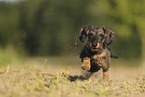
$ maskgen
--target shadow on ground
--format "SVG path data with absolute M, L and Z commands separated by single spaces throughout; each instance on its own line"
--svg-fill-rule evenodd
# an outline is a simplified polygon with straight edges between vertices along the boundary
M 88 80 L 91 76 L 93 73 L 88 73 L 90 72 L 86 73 L 82 75 L 75 75 L 71 76 L 73 75 L 68 75 L 68 79 L 72 82 L 78 80 L 85 81 L 83 80 Z

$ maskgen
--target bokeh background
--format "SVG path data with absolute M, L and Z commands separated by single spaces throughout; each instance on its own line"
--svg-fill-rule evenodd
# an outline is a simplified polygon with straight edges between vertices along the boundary
M 41 57 L 55 57 L 59 58 L 59 56 L 78 56 L 81 49 L 85 43 L 81 43 L 78 39 L 79 32 L 82 27 L 87 26 L 91 24 L 96 26 L 100 26 L 104 25 L 108 28 L 116 33 L 115 38 L 113 43 L 110 47 L 112 51 L 119 56 L 119 60 L 131 61 L 134 60 L 138 63 L 134 65 L 139 65 L 144 63 L 145 53 L 145 0 L 0 0 L 0 64 L 8 64 L 16 60 L 23 60 L 24 58 Z M 74 45 L 76 41 L 77 45 Z M 79 57 L 76 58 L 79 60 Z M 73 58 L 69 58 L 73 60 Z

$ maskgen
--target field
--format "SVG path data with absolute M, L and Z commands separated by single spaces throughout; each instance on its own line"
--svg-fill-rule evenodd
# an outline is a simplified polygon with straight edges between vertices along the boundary
M 131 60 L 130 62 L 123 61 L 119 59 L 117 60 L 113 59 L 112 61 L 112 65 L 109 71 L 109 75 L 110 79 L 108 82 L 102 80 L 102 72 L 100 71 L 92 75 L 89 80 L 85 80 L 84 76 L 87 72 L 86 71 L 82 71 L 80 67 L 81 64 L 78 57 L 69 56 L 65 57 L 61 57 L 35 58 L 29 58 L 20 65 L 11 64 L 5 65 L 4 64 L 0 66 L 0 97 L 144 97 L 145 93 L 145 73 L 143 69 L 139 66 L 132 66 L 139 63 L 136 59 L 135 61 Z M 130 66 L 125 66 L 127 64 Z

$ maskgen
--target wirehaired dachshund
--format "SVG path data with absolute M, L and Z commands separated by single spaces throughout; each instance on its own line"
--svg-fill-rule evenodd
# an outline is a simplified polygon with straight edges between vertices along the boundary
M 91 72 L 91 74 L 98 71 L 102 68 L 103 72 L 103 79 L 105 80 L 109 80 L 108 73 L 107 73 L 110 66 L 111 58 L 111 57 L 116 58 L 118 58 L 119 57 L 111 53 L 110 48 L 109 50 L 108 45 L 110 45 L 113 41 L 113 40 L 115 33 L 112 31 L 108 29 L 104 26 L 102 27 L 98 27 L 91 25 L 90 26 L 82 28 L 81 27 L 80 34 L 79 38 L 81 42 L 84 42 L 87 37 L 88 37 L 88 41 L 87 43 L 81 51 L 80 56 L 80 58 L 82 62 L 81 68 L 90 72 Z

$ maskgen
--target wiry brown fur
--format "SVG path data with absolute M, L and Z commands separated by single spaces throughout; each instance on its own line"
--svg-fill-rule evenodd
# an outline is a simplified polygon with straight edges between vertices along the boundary
M 79 38 L 82 43 L 86 38 L 87 37 L 88 37 L 88 41 L 87 43 L 82 50 L 80 54 L 81 61 L 83 62 L 82 67 L 82 69 L 86 70 L 92 73 L 96 72 L 102 68 L 103 70 L 103 78 L 104 80 L 108 80 L 108 74 L 107 72 L 110 66 L 111 59 L 112 53 L 111 54 L 109 47 L 108 49 L 108 45 L 110 45 L 112 43 L 114 36 L 115 33 L 114 32 L 110 30 L 105 27 L 96 27 L 92 25 L 90 25 L 90 26 L 82 28 L 81 27 L 80 36 Z M 116 59 L 116 56 L 115 57 Z

